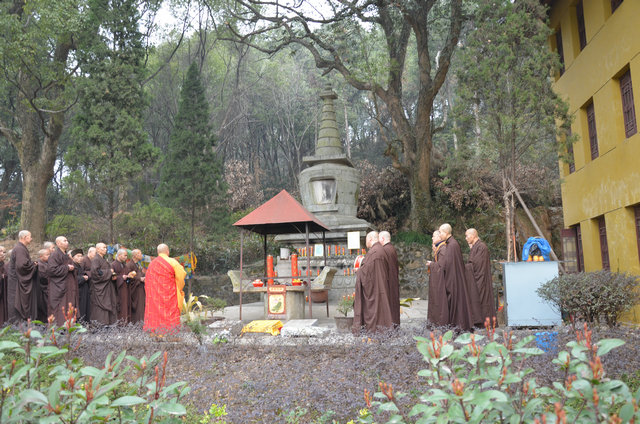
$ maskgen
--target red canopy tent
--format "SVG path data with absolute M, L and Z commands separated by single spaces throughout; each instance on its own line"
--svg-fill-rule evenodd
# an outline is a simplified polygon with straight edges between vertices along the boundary
M 240 278 L 242 282 L 243 262 L 243 229 L 263 235 L 265 266 L 266 270 L 267 234 L 275 234 L 304 233 L 308 253 L 309 249 L 309 233 L 322 231 L 323 246 L 325 242 L 325 232 L 330 231 L 325 225 L 289 194 L 285 189 L 232 225 L 240 228 L 241 243 L 240 258 Z M 307 272 L 307 285 L 309 304 L 309 317 L 312 318 L 311 285 L 311 275 Z M 239 301 L 239 319 L 242 319 L 242 284 L 240 284 Z M 310 270 L 310 256 L 307 254 L 307 270 Z

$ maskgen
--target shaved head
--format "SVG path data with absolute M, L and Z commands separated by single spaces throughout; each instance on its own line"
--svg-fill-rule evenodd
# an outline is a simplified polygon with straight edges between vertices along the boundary
M 157 246 L 157 250 L 158 254 L 159 254 L 163 253 L 168 255 L 170 251 L 168 245 L 167 245 L 163 243 Z
M 473 228 L 469 228 L 465 233 L 465 238 L 468 244 L 471 246 L 477 241 L 479 240 L 479 236 L 477 230 Z
M 452 233 L 452 228 L 450 224 L 446 223 L 443 223 L 439 228 L 440 233 L 442 233 L 443 237 L 445 237 L 450 236 Z
M 391 241 L 391 237 L 389 232 L 387 231 L 381 231 L 379 234 L 379 240 L 382 245 L 385 245 Z
M 379 242 L 379 235 L 377 231 L 370 231 L 366 236 L 366 247 L 369 248 L 375 244 Z

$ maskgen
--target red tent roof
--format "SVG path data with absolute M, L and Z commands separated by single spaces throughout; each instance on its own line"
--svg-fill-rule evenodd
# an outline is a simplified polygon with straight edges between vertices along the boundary
M 301 232 L 305 233 L 305 224 L 309 224 L 309 232 L 324 231 L 330 231 L 325 225 L 306 209 L 285 190 L 281 192 L 232 225 L 239 227 L 261 234 L 281 234 Z

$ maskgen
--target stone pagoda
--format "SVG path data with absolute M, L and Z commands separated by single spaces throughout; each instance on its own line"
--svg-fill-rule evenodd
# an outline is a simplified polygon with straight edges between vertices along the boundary
M 303 162 L 308 166 L 299 174 L 299 185 L 303 206 L 332 231 L 325 233 L 325 239 L 328 265 L 338 269 L 334 283 L 334 288 L 341 288 L 346 293 L 353 288 L 355 281 L 352 272 L 352 264 L 358 251 L 347 249 L 347 232 L 359 232 L 361 249 L 365 247 L 364 240 L 367 232 L 373 229 L 372 225 L 366 221 L 356 217 L 361 176 L 345 153 L 337 126 L 334 100 L 338 97 L 328 84 L 320 95 L 323 102 L 320 128 L 314 155 L 304 157 Z M 288 234 L 275 237 L 278 243 L 291 245 L 296 248 L 304 247 L 304 234 Z M 314 275 L 324 266 L 317 252 L 313 256 L 312 271 Z M 321 234 L 315 234 L 313 243 L 322 243 Z M 299 264 L 304 265 L 305 261 L 301 260 Z

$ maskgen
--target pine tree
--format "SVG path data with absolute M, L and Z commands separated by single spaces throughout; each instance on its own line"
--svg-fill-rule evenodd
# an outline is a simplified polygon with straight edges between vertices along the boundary
M 163 164 L 159 192 L 162 201 L 168 206 L 179 208 L 190 220 L 191 224 L 190 246 L 192 251 L 196 222 L 203 210 L 208 209 L 214 213 L 224 204 L 223 200 L 225 189 L 221 162 L 215 152 L 215 138 L 209 122 L 209 106 L 204 93 L 205 92 L 197 65 L 193 62 L 187 72 L 181 94 L 178 111 L 170 138 L 168 152 Z
M 157 151 L 148 140 L 148 136 L 143 128 L 143 112 L 146 104 L 142 84 L 145 75 L 143 35 L 138 29 L 140 14 L 135 0 L 113 0 L 104 2 L 94 20 L 100 27 L 91 56 L 82 59 L 85 64 L 82 69 L 89 76 L 81 82 L 80 110 L 76 116 L 72 132 L 74 141 L 65 158 L 68 165 L 75 171 L 69 180 L 85 181 L 85 194 L 93 200 L 98 213 L 105 213 L 109 220 L 110 241 L 114 242 L 113 218 L 120 202 L 125 196 L 126 190 L 131 179 L 140 175 L 145 168 L 153 164 L 157 156 Z

